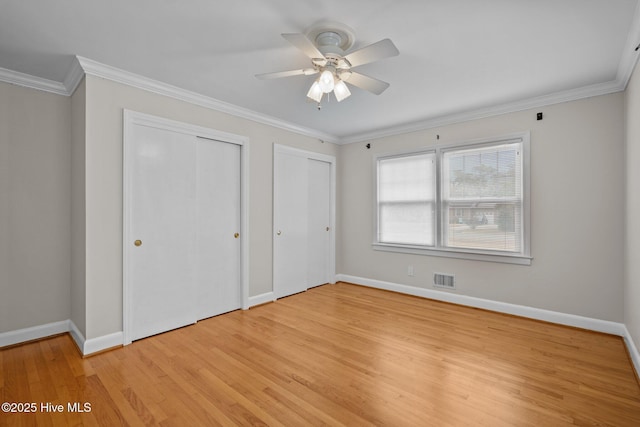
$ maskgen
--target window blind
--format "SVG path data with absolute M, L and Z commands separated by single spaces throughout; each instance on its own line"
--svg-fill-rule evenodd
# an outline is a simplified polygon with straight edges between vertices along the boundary
M 522 219 L 523 197 L 522 174 L 522 150 L 521 141 L 473 148 L 455 149 L 444 151 L 442 157 L 442 223 L 443 247 L 467 248 L 520 253 L 522 249 Z
M 435 225 L 434 216 L 436 191 L 435 176 L 435 153 L 431 152 L 398 157 L 378 159 L 378 242 L 387 243 L 398 243 L 428 246 L 433 246 L 435 242 Z

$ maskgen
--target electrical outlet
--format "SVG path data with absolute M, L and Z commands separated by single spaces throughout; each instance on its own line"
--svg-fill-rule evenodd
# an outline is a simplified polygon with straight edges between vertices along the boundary
M 414 269 L 413 265 L 409 265 L 407 271 L 408 276 L 413 277 L 414 275 Z

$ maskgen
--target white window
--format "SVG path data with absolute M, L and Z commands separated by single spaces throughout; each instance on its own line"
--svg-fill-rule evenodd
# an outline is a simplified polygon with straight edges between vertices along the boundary
M 530 264 L 529 243 L 529 158 L 529 133 L 438 147 L 426 151 L 388 155 L 376 157 L 376 227 L 374 241 L 374 249 L 524 264 Z

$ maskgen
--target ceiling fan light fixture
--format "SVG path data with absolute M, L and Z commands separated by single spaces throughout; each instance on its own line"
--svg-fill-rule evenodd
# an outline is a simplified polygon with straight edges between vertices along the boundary
M 319 86 L 323 93 L 329 93 L 333 90 L 335 86 L 335 82 L 334 73 L 329 69 L 325 69 L 321 74 L 318 80 Z
M 315 25 L 305 33 L 282 33 L 282 37 L 292 44 L 311 60 L 312 67 L 293 70 L 259 74 L 255 76 L 262 80 L 291 76 L 319 74 L 308 91 L 307 97 L 316 102 L 319 108 L 325 93 L 328 98 L 333 91 L 338 103 L 351 95 L 350 90 L 344 82 L 374 94 L 379 95 L 388 88 L 389 83 L 352 71 L 353 68 L 398 55 L 399 51 L 390 39 L 385 39 L 350 52 L 355 40 L 353 30 L 342 24 L 324 21 Z
M 323 91 L 321 90 L 320 85 L 316 79 L 312 85 L 307 94 L 307 97 L 319 103 L 321 100 L 323 95 Z
M 335 85 L 334 90 L 334 94 L 336 98 L 337 101 L 339 102 L 345 99 L 351 95 L 351 94 L 347 86 L 342 80 L 338 80 Z

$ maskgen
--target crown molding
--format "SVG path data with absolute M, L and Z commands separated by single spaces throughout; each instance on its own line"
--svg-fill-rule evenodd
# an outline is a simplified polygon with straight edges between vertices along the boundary
M 325 141 L 335 143 L 339 141 L 338 137 L 311 128 L 305 127 L 228 103 L 152 79 L 112 67 L 80 56 L 75 56 L 84 73 L 113 81 L 197 105 L 278 128 Z
M 0 81 L 16 85 L 53 93 L 55 94 L 68 96 L 69 94 L 66 88 L 62 83 L 55 81 L 37 77 L 27 74 L 7 69 L 0 68 Z
M 86 74 L 106 79 L 154 93 L 166 96 L 210 109 L 321 140 L 342 145 L 431 129 L 443 126 L 479 119 L 607 94 L 624 91 L 640 57 L 640 51 L 635 51 L 635 47 L 640 43 L 640 2 L 636 9 L 615 80 L 555 93 L 512 102 L 494 105 L 444 116 L 434 117 L 422 120 L 340 137 L 263 114 L 155 80 L 106 65 L 77 55 L 72 66 L 62 83 L 6 69 L 0 67 L 0 81 L 66 96 L 72 95 Z
M 117 82 L 155 93 L 218 111 L 303 135 L 342 145 L 420 131 L 515 112 L 624 91 L 638 59 L 637 51 L 633 55 L 624 55 L 620 67 L 627 67 L 624 71 L 620 68 L 618 74 L 624 76 L 615 80 L 516 101 L 423 120 L 352 135 L 345 137 L 339 137 L 310 128 L 298 125 L 189 91 L 78 56 L 74 66 L 65 80 L 65 85 L 71 94 L 85 73 Z M 634 27 L 640 28 L 640 24 Z M 629 40 L 633 40 L 630 34 Z
M 623 85 L 623 89 L 625 89 L 640 57 L 640 49 L 636 50 L 640 42 L 640 3 L 638 1 L 624 48 L 622 52 L 621 60 L 618 67 L 617 80 Z
M 623 91 L 627 84 L 616 80 L 608 82 L 601 83 L 541 96 L 529 98 L 517 101 L 485 107 L 469 111 L 412 122 L 363 133 L 356 134 L 341 138 L 339 144 L 347 144 L 365 141 L 414 132 L 421 131 L 454 124 L 535 108 L 593 97 Z
M 73 94 L 84 77 L 85 76 L 85 72 L 77 56 L 74 59 L 71 67 L 64 79 L 63 84 L 65 87 L 69 96 Z

